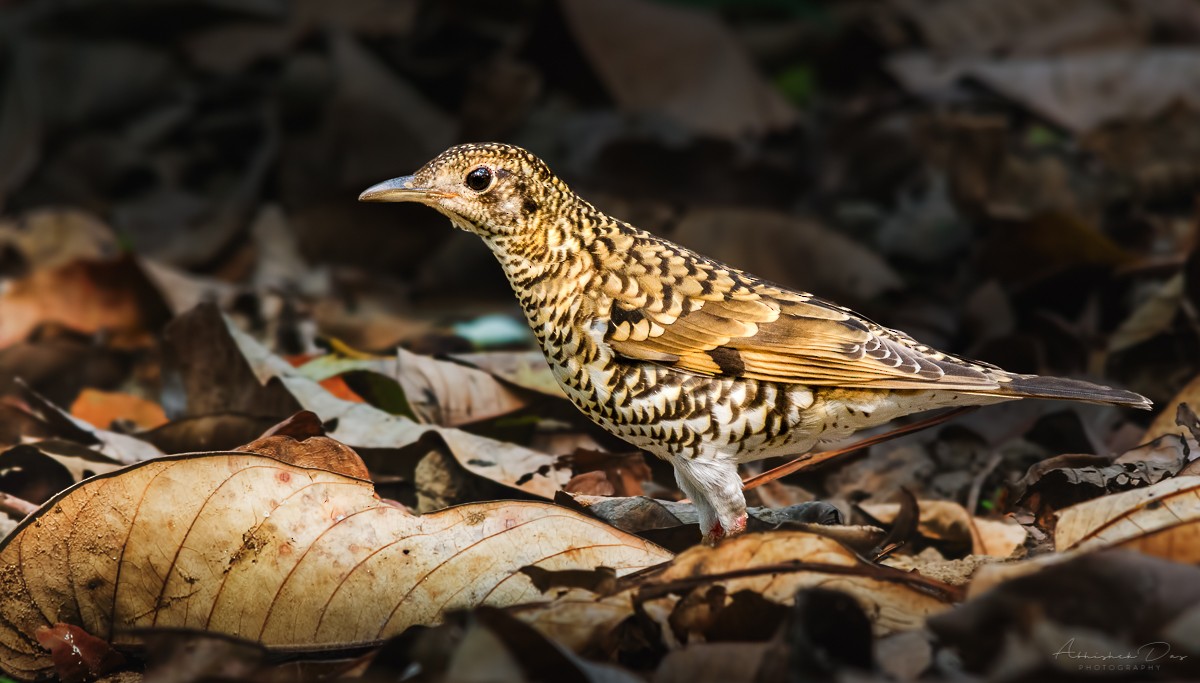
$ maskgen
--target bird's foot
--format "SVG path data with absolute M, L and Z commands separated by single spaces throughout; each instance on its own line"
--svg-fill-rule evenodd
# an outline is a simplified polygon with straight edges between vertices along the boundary
M 719 520 L 714 522 L 711 528 L 706 531 L 703 538 L 703 542 L 710 547 L 716 546 L 723 539 L 736 536 L 744 533 L 747 525 L 747 515 L 743 513 L 726 528 Z

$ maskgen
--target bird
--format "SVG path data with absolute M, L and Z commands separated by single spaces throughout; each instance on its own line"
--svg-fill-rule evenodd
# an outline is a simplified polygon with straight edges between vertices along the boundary
M 360 202 L 417 202 L 443 213 L 455 227 L 478 235 L 496 256 L 558 383 L 575 406 L 604 430 L 672 464 L 679 488 L 695 504 L 704 541 L 711 545 L 745 531 L 747 517 L 738 464 L 775 456 L 796 455 L 905 415 L 940 408 L 980 405 L 1025 398 L 1064 399 L 1149 409 L 1151 401 L 1136 393 L 1073 379 L 1012 373 L 990 364 L 947 354 L 816 295 L 780 286 L 611 217 L 573 192 L 539 157 L 519 147 L 501 143 L 470 143 L 450 147 L 412 174 L 377 183 L 361 193 Z

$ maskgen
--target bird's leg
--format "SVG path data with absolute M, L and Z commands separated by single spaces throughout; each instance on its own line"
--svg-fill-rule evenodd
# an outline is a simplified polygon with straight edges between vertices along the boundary
M 747 519 L 742 486 L 735 461 L 703 457 L 692 459 L 676 456 L 673 460 L 677 483 L 696 507 L 705 544 L 714 545 L 723 538 L 738 535 L 745 530 Z

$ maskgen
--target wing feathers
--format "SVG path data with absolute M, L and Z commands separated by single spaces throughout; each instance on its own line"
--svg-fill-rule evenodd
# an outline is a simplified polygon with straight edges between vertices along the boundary
M 806 294 L 791 292 L 766 285 L 747 286 L 729 273 L 702 269 L 690 280 L 664 273 L 657 279 L 650 273 L 630 277 L 610 274 L 605 277 L 605 292 L 614 298 L 605 340 L 616 353 L 627 358 L 655 362 L 706 375 L 736 376 L 776 382 L 831 386 L 893 388 L 937 388 L 989 391 L 1000 386 L 988 369 L 929 351 L 910 338 L 854 316 L 851 312 Z M 679 271 L 678 258 L 661 257 L 660 263 Z

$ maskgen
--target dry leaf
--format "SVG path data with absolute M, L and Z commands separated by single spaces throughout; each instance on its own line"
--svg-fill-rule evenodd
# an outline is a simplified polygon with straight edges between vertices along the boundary
M 1169 434 L 1131 450 L 1117 458 L 1086 454 L 1067 454 L 1051 457 L 1034 464 L 1013 487 L 1014 500 L 1043 517 L 1068 506 L 1106 494 L 1155 484 L 1178 473 L 1187 461 L 1190 448 L 1183 436 Z
M 353 359 L 336 356 L 326 356 L 308 362 L 299 369 L 306 376 L 318 381 L 350 371 L 364 371 L 377 373 L 394 381 L 403 392 L 408 406 L 422 422 L 451 427 L 487 420 L 513 412 L 526 406 L 529 402 L 486 372 L 452 362 L 440 360 L 398 348 L 396 358 Z
M 104 261 L 79 260 L 59 267 L 35 270 L 25 277 L 7 284 L 0 292 L 0 348 L 23 339 L 40 323 L 54 322 L 84 333 L 106 331 L 129 343 L 144 341 L 144 335 L 166 319 L 166 308 L 153 300 L 154 294 L 132 258 L 124 256 L 117 259 Z
M 1008 55 L 1057 54 L 1084 49 L 1136 44 L 1143 36 L 1146 28 L 1115 5 L 1084 0 L 980 0 L 893 0 L 892 5 L 917 27 L 925 43 L 940 54 L 977 54 L 1000 53 Z
M 635 112 L 652 112 L 666 116 L 698 133 L 726 137 L 765 134 L 795 125 L 797 115 L 778 92 L 764 81 L 735 37 L 715 16 L 689 8 L 668 6 L 641 0 L 608 0 L 600 3 L 587 0 L 561 0 L 560 5 L 570 30 L 603 83 L 622 109 Z
M 138 642 L 128 630 L 153 626 L 203 629 L 248 638 L 280 652 L 361 646 L 376 643 L 414 624 L 437 622 L 445 611 L 483 604 L 504 605 L 540 599 L 540 594 L 518 569 L 529 564 L 551 570 L 612 567 L 619 575 L 665 561 L 671 556 L 653 545 L 574 512 L 544 503 L 501 502 L 462 506 L 417 518 L 378 499 L 370 483 L 324 470 L 299 468 L 255 453 L 213 453 L 159 459 L 87 481 L 57 496 L 0 545 L 0 663 L 8 674 L 26 680 L 49 672 L 50 658 L 32 636 L 38 628 L 66 621 L 122 647 Z
M 1082 550 L 1086 551 L 1112 547 L 1134 550 L 1183 563 L 1200 563 L 1200 477 L 1183 476 L 1165 480 L 1147 488 L 1109 495 L 1059 511 L 1054 537 L 1057 551 Z
M 720 642 L 696 644 L 668 653 L 657 669 L 652 683 L 756 683 L 760 667 L 767 656 L 778 655 L 772 643 L 748 642 Z
M 110 227 L 88 212 L 71 208 L 43 208 L 25 213 L 16 221 L 0 221 L 0 246 L 11 245 L 19 252 L 25 264 L 34 269 L 57 268 L 78 260 L 98 261 L 113 258 L 119 250 L 117 239 Z
M 908 54 L 890 58 L 887 66 L 909 90 L 932 94 L 967 76 L 975 79 L 1048 119 L 1076 133 L 1086 133 L 1108 122 L 1131 119 L 1148 120 L 1177 103 L 1200 107 L 1200 50 L 1189 47 L 1164 47 L 1152 49 L 1119 49 L 1084 53 L 1051 58 L 1025 58 L 1006 60 L 988 60 L 968 57 L 943 60 L 924 54 Z
M 126 421 L 140 430 L 151 429 L 165 424 L 168 420 L 161 406 L 157 403 L 141 397 L 117 392 L 108 392 L 86 387 L 76 399 L 70 409 L 71 415 L 102 429 L 111 428 L 113 421 Z
M 686 214 L 671 234 L 672 239 L 692 249 L 727 263 L 731 263 L 768 280 L 844 301 L 867 301 L 887 291 L 901 288 L 904 282 L 881 257 L 849 238 L 810 221 L 772 211 L 729 208 L 696 210 Z
M 565 400 L 566 396 L 540 350 L 527 351 L 470 353 L 466 354 L 450 354 L 453 360 L 489 373 L 498 379 L 518 387 L 530 390 Z
M 1184 298 L 1184 276 L 1182 272 L 1169 279 L 1150 297 L 1143 301 L 1119 327 L 1113 332 L 1108 341 L 1108 351 L 1114 353 L 1130 348 L 1169 331 Z
M 1066 562 L 1045 563 L 1026 561 L 1017 565 L 1037 565 L 1038 571 L 1007 580 L 952 610 L 931 618 L 928 624 L 941 643 L 953 647 L 970 673 L 986 675 L 985 680 L 1060 680 L 1128 671 L 1143 679 L 1141 672 L 1160 672 L 1170 679 L 1193 680 L 1199 672 L 1195 631 L 1178 630 L 1172 637 L 1172 624 L 1195 614 L 1200 604 L 1200 569 L 1136 553 L 1107 551 L 1076 556 Z
M 314 412 L 326 423 L 336 420 L 336 427 L 329 432 L 330 436 L 354 448 L 395 448 L 417 443 L 427 432 L 436 432 L 462 467 L 476 475 L 548 499 L 569 479 L 569 473 L 555 468 L 557 458 L 510 443 L 497 441 L 456 429 L 421 425 L 404 417 L 388 413 L 367 404 L 342 400 L 329 393 L 278 357 L 271 354 L 256 341 L 211 309 L 198 311 L 197 315 L 223 327 L 227 336 L 233 341 L 262 385 L 275 380 L 297 401 L 301 408 Z
M 791 604 L 793 597 L 802 588 L 819 587 L 848 593 L 860 604 L 871 619 L 877 635 L 922 627 L 925 618 L 946 609 L 951 602 L 948 592 L 938 596 L 928 588 L 936 582 L 921 584 L 917 577 L 895 570 L 869 565 L 837 541 L 816 534 L 794 531 L 749 534 L 727 540 L 715 548 L 697 546 L 682 554 L 641 588 L 661 593 L 674 586 L 677 591 L 691 585 L 701 586 L 722 585 L 728 596 L 747 589 L 777 604 Z M 779 567 L 778 571 L 739 577 L 765 567 Z M 789 563 L 804 563 L 793 571 L 786 568 Z M 728 573 L 735 578 L 717 578 Z M 906 584 L 905 576 L 915 582 Z
M 36 392 L 22 385 L 21 390 L 22 397 L 29 408 L 29 412 L 37 418 L 47 433 L 88 447 L 119 463 L 130 464 L 164 455 L 155 446 L 132 436 L 96 427 L 85 421 L 77 418 L 48 400 Z
M 935 500 L 920 500 L 919 504 L 920 514 L 918 530 L 926 537 L 971 545 L 971 554 L 1007 558 L 1024 543 L 1028 533 L 1023 527 L 1009 519 L 995 520 L 971 516 L 963 506 L 953 501 Z M 890 523 L 897 515 L 901 505 L 895 503 L 861 504 L 861 508 L 880 521 Z
M 1179 412 L 1179 406 L 1185 403 L 1191 406 L 1200 406 L 1200 374 L 1190 381 L 1169 401 L 1161 404 L 1159 411 L 1141 439 L 1142 442 L 1149 442 L 1169 434 L 1184 436 L 1188 434 L 1187 428 L 1178 423 Z
M 59 440 L 46 440 L 33 443 L 20 444 L 0 453 L 0 489 L 24 499 L 39 503 L 43 502 L 67 487 L 89 477 L 114 471 L 121 468 L 122 464 L 95 451 L 71 442 Z

